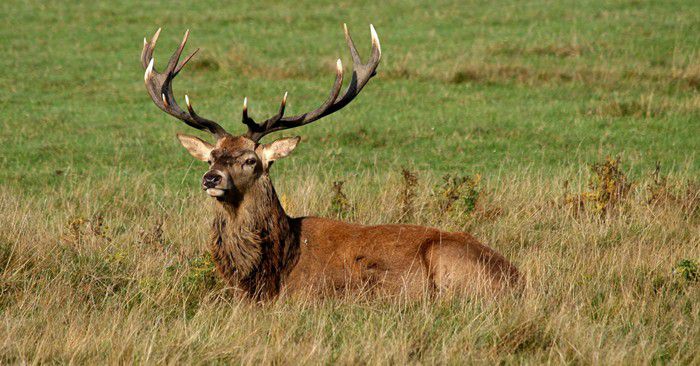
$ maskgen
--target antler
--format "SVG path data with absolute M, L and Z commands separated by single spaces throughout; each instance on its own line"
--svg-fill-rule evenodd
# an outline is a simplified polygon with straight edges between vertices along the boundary
M 174 98 L 172 87 L 172 81 L 178 74 L 188 61 L 197 53 L 198 49 L 193 52 L 188 56 L 182 62 L 178 63 L 180 57 L 187 41 L 189 34 L 189 30 L 186 31 L 182 41 L 171 57 L 165 70 L 162 74 L 154 69 L 154 61 L 153 54 L 161 29 L 159 28 L 148 43 L 144 37 L 144 44 L 141 56 L 141 61 L 142 65 L 145 69 L 144 79 L 147 90 L 153 101 L 160 109 L 173 116 L 183 121 L 190 126 L 198 129 L 207 131 L 213 134 L 217 139 L 229 134 L 223 128 L 215 122 L 201 117 L 196 114 L 189 101 L 189 97 L 185 95 L 188 112 L 186 112 L 179 107 Z
M 343 69 L 341 59 L 336 60 L 336 77 L 328 99 L 319 107 L 312 111 L 295 116 L 283 117 L 288 93 L 284 94 L 278 113 L 261 124 L 257 124 L 253 119 L 248 116 L 247 98 L 244 99 L 242 121 L 249 127 L 246 136 L 257 142 L 264 136 L 276 131 L 298 127 L 312 122 L 338 111 L 351 102 L 360 92 L 372 76 L 374 76 L 381 57 L 381 49 L 379 40 L 373 25 L 370 25 L 372 48 L 370 58 L 367 63 L 363 63 L 345 24 L 344 29 L 346 41 L 352 57 L 354 70 L 349 84 L 343 95 L 339 97 L 343 79 Z

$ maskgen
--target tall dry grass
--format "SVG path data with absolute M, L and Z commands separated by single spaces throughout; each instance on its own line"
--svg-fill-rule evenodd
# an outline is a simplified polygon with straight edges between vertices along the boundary
M 419 172 L 325 178 L 313 173 L 277 180 L 281 200 L 290 214 L 334 216 L 368 224 L 402 221 L 468 231 L 502 252 L 522 269 L 528 280 L 523 296 L 507 296 L 496 301 L 470 298 L 410 301 L 346 298 L 281 300 L 266 305 L 252 304 L 230 293 L 215 276 L 205 247 L 210 202 L 194 188 L 177 191 L 156 189 L 149 176 L 127 177 L 116 174 L 108 180 L 68 184 L 42 196 L 29 197 L 9 188 L 0 188 L 0 363 L 209 363 L 228 360 L 238 363 L 412 363 L 505 362 L 650 363 L 700 363 L 700 290 L 697 265 L 700 254 L 700 194 L 697 183 L 682 175 L 624 180 L 630 186 L 604 210 L 598 209 L 608 187 L 617 175 L 602 176 L 584 167 L 551 176 L 532 172 L 494 177 L 435 177 Z M 332 182 L 342 180 L 343 204 L 338 204 L 338 188 Z

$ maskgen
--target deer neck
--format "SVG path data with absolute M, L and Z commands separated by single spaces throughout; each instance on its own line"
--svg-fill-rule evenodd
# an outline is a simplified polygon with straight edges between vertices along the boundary
M 257 296 L 263 293 L 276 293 L 279 289 L 281 279 L 290 269 L 295 257 L 296 234 L 292 227 L 291 220 L 283 210 L 269 176 L 266 174 L 238 200 L 216 202 L 216 213 L 213 228 L 212 252 L 219 271 L 232 283 Z

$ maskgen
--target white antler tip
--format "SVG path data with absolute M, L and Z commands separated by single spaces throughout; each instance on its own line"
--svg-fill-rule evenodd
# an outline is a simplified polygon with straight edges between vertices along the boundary
M 286 91 L 283 97 L 283 101 L 281 102 L 286 103 L 288 95 L 288 92 Z
M 247 110 L 247 97 L 244 97 L 243 105 L 243 109 L 246 110 Z
M 190 100 L 189 99 L 188 95 L 185 95 L 185 97 L 186 105 L 189 107 L 187 108 L 191 108 Z
M 144 76 L 144 81 L 147 82 L 150 76 L 153 69 L 154 62 L 154 58 L 151 58 L 151 59 L 148 66 L 147 67 Z
M 160 33 L 162 28 L 159 27 L 154 34 L 152 40 L 153 41 L 158 39 Z
M 371 24 L 370 23 L 370 27 L 372 43 L 376 45 L 379 52 L 381 53 L 381 48 L 378 36 L 376 31 L 373 25 Z
M 337 72 L 340 73 L 344 72 L 343 71 L 343 67 L 341 59 L 339 58 L 336 63 Z
M 144 43 L 144 47 L 147 43 L 147 41 L 146 37 L 144 37 L 143 41 Z
M 165 106 L 166 106 L 167 108 L 168 104 L 165 94 L 163 94 L 165 93 L 161 94 L 162 100 Z
M 348 32 L 347 24 L 345 23 L 343 23 L 344 32 L 347 34 Z

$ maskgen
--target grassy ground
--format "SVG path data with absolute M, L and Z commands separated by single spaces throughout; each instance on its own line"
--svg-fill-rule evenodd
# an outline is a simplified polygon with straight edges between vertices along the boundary
M 5 45 L 0 64 L 0 106 L 4 115 L 0 137 L 0 362 L 192 361 L 421 362 L 496 361 L 610 363 L 667 362 L 700 363 L 698 260 L 700 256 L 698 189 L 700 138 L 700 5 L 696 2 L 516 2 L 499 4 L 467 2 L 319 4 L 315 2 L 230 4 L 195 2 L 121 2 L 117 3 L 12 1 L 0 3 L 0 37 Z M 273 113 L 284 91 L 289 90 L 289 114 L 313 108 L 326 97 L 336 57 L 351 65 L 342 37 L 342 22 L 347 23 L 365 56 L 369 47 L 369 22 L 377 26 L 384 54 L 378 75 L 355 102 L 338 114 L 294 132 L 305 138 L 292 157 L 274 167 L 273 175 L 289 213 L 335 216 L 362 223 L 411 222 L 470 232 L 509 256 L 529 277 L 525 295 L 492 302 L 481 299 L 411 303 L 347 299 L 251 305 L 232 298 L 212 274 L 204 246 L 208 205 L 196 186 L 204 167 L 191 161 L 173 136 L 187 127 L 159 111 L 146 96 L 138 60 L 142 39 L 163 26 L 155 61 L 162 66 L 186 28 L 191 28 L 190 47 L 201 47 L 201 52 L 177 79 L 175 92 L 190 95 L 200 113 L 240 132 L 240 104 L 245 95 L 256 118 Z M 401 176 L 402 166 L 418 175 L 415 187 Z M 609 156 L 619 156 L 622 163 L 589 168 Z M 345 201 L 332 190 L 333 181 L 344 181 Z M 470 179 L 441 181 L 444 174 Z

